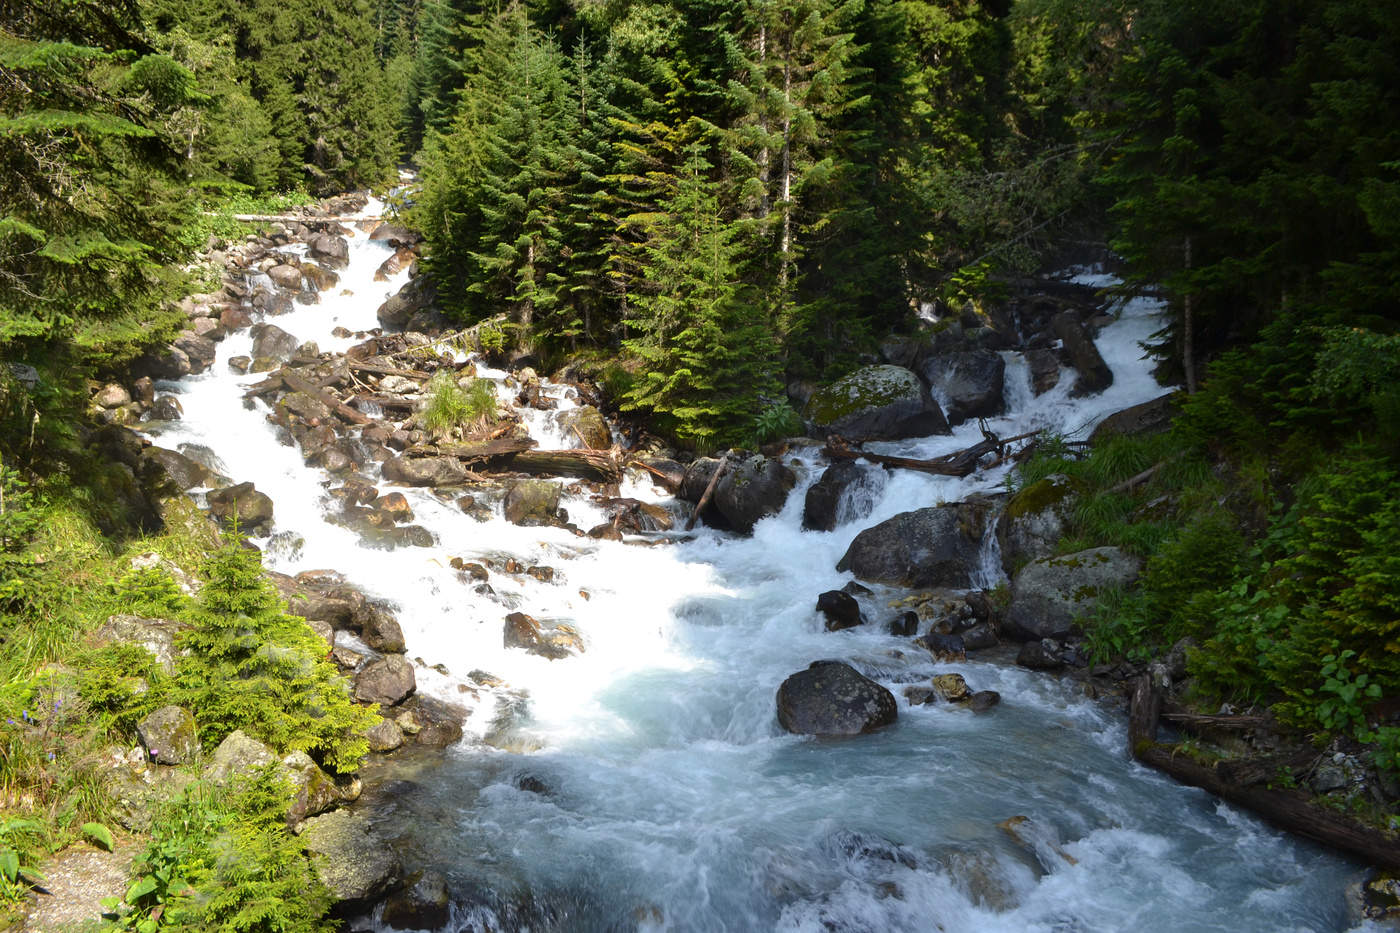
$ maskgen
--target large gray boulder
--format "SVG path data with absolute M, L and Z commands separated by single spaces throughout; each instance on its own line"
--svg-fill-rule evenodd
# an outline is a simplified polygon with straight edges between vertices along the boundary
M 250 327 L 252 342 L 251 356 L 255 359 L 266 358 L 285 361 L 291 358 L 300 343 L 296 337 L 273 324 L 261 322 Z
M 1152 400 L 1132 406 L 1109 415 L 1094 429 L 1089 438 L 1090 444 L 1097 444 L 1114 435 L 1131 435 L 1160 433 L 1169 429 L 1180 399 L 1178 393 L 1169 393 Z
M 226 737 L 213 752 L 205 765 L 203 775 L 205 779 L 217 784 L 225 783 L 235 777 L 247 774 L 276 760 L 276 756 L 267 745 L 249 736 L 241 730 L 235 730 Z
M 544 479 L 525 479 L 513 481 L 507 485 L 503 502 L 503 512 L 507 521 L 520 526 L 540 526 L 557 524 L 560 497 L 561 493 L 559 484 Z
M 1142 567 L 1139 559 L 1115 547 L 1099 547 L 1061 556 L 1032 561 L 1017 574 L 1012 583 L 1011 600 L 1003 625 L 1004 634 L 1025 641 L 1063 638 L 1074 633 L 1076 620 L 1094 610 L 1105 590 L 1131 585 L 1137 578 Z
M 1007 503 L 998 521 L 997 532 L 1003 567 L 1009 576 L 1029 561 L 1051 556 L 1063 535 L 1076 500 L 1076 483 L 1064 474 L 1052 474 L 1019 490 Z
M 111 615 L 92 637 L 93 642 L 98 645 L 121 643 L 138 644 L 149 652 L 167 674 L 174 674 L 177 653 L 175 645 L 176 635 L 188 628 L 188 624 L 180 621 L 123 614 Z
M 883 487 L 884 479 L 883 468 L 850 460 L 837 460 L 826 469 L 819 480 L 808 488 L 805 498 L 802 527 L 808 530 L 831 531 L 841 522 L 864 518 L 874 508 L 874 491 Z
M 271 498 L 258 491 L 250 481 L 210 491 L 206 498 L 211 514 L 223 524 L 230 526 L 236 522 L 243 532 L 255 534 L 267 530 L 273 520 L 273 504 Z
M 374 661 L 364 667 L 355 678 L 354 695 L 356 700 L 390 706 L 401 702 L 416 691 L 416 677 L 412 665 L 403 655 L 391 654 Z
M 942 400 L 949 425 L 956 425 L 971 418 L 994 416 L 1004 410 L 1004 384 L 1005 360 L 997 353 L 986 348 L 935 356 L 925 361 L 921 370 L 935 397 Z
M 899 514 L 858 534 L 835 568 L 842 572 L 849 571 L 861 580 L 911 588 L 937 587 L 964 588 L 972 586 L 972 574 L 978 565 L 980 542 L 977 511 L 960 503 L 926 508 Z
M 759 456 L 754 456 L 731 463 L 715 487 L 714 504 L 733 529 L 743 534 L 751 533 L 757 521 L 780 512 L 796 480 L 795 474 L 778 460 Z
M 195 722 L 190 712 L 178 706 L 169 705 L 153 711 L 137 725 L 138 736 L 154 761 L 161 764 L 177 765 L 189 761 L 199 754 L 201 747 Z
M 308 242 L 308 251 L 309 255 L 331 269 L 344 268 L 348 263 L 349 244 L 345 238 L 329 233 L 322 233 L 311 238 Z
M 302 288 L 302 272 L 298 266 L 287 263 L 280 263 L 269 268 L 266 273 L 273 283 L 280 288 L 294 292 L 299 292 Z
M 382 327 L 391 331 L 399 331 L 406 328 L 415 315 L 431 307 L 434 301 L 435 295 L 425 275 L 411 279 L 377 309 L 376 315 Z
M 897 703 L 890 691 L 862 675 L 849 665 L 840 661 L 825 660 L 815 662 L 806 670 L 790 675 L 777 690 L 776 700 L 779 723 L 789 732 L 818 735 L 853 735 L 869 732 L 894 722 L 897 717 Z
M 400 861 L 387 841 L 376 833 L 367 815 L 338 810 L 306 821 L 300 836 L 320 880 L 339 901 L 355 904 L 365 904 L 390 890 L 400 881 L 402 870 Z
M 877 365 L 863 368 L 814 393 L 807 405 L 805 414 L 824 434 L 834 434 L 856 441 L 906 438 L 949 433 L 947 421 L 918 376 L 906 368 L 890 365 Z
M 400 456 L 387 459 L 382 466 L 382 474 L 385 481 L 417 486 L 454 486 L 463 484 L 469 477 L 460 460 L 452 457 L 410 457 Z
M 1067 310 L 1056 315 L 1052 322 L 1052 331 L 1061 340 L 1065 352 L 1079 375 L 1071 394 L 1075 396 L 1082 396 L 1101 392 L 1112 384 L 1114 375 L 1103 359 L 1089 334 L 1074 311 Z
M 180 452 L 156 446 L 142 449 L 140 472 L 144 487 L 157 488 L 168 482 L 181 492 L 194 488 L 215 485 L 218 476 L 202 464 Z

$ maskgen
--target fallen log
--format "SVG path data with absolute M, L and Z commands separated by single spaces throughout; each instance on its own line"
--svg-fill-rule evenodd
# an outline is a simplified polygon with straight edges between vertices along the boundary
M 404 452 L 405 456 L 413 457 L 432 456 L 449 456 L 468 461 L 483 461 L 498 457 L 524 452 L 534 448 L 538 442 L 531 438 L 496 438 L 483 441 L 454 444 L 426 445 L 410 448 Z
M 563 476 L 606 482 L 619 482 L 623 475 L 617 459 L 611 451 L 574 450 L 527 450 L 500 459 L 501 463 L 509 468 L 534 475 Z
M 353 398 L 357 403 L 372 404 L 384 409 L 413 412 L 417 407 L 417 401 L 395 396 L 384 396 L 364 394 L 358 394 Z
M 1190 786 L 1195 786 L 1250 811 L 1278 827 L 1341 850 L 1379 867 L 1400 870 L 1400 837 L 1317 803 L 1311 795 L 1296 789 L 1266 786 L 1257 774 L 1262 764 L 1256 759 L 1248 760 L 1251 767 L 1232 770 L 1225 761 L 1205 763 L 1179 751 L 1175 746 L 1158 743 L 1156 737 L 1162 694 L 1145 673 L 1134 684 L 1129 709 L 1129 748 L 1133 758 Z M 1276 776 L 1279 763 L 1273 763 Z
M 1244 730 L 1269 727 L 1273 723 L 1268 717 L 1260 716 L 1228 715 L 1206 715 L 1177 710 L 1167 710 L 1161 713 L 1161 719 L 1179 726 L 1190 729 L 1209 729 Z
M 270 375 L 246 389 L 243 394 L 243 398 L 253 398 L 281 388 L 284 384 L 281 377 L 280 371 L 275 371 Z
M 924 460 L 876 454 L 849 445 L 844 439 L 834 436 L 829 439 L 822 452 L 831 459 L 863 459 L 890 468 L 908 469 L 940 475 L 963 477 L 971 474 L 977 467 L 978 460 L 985 455 L 1004 449 L 1008 444 L 1034 436 L 1040 431 L 1034 431 L 1004 439 L 989 434 L 983 441 L 970 447 L 939 457 Z
M 729 462 L 727 458 L 721 458 L 692 514 L 686 523 L 685 530 L 692 531 L 700 515 L 711 499 L 722 475 L 725 471 Z
M 398 368 L 383 364 L 366 361 L 348 360 L 349 369 L 356 372 L 365 372 L 380 375 L 391 375 L 420 380 L 426 380 L 430 378 L 430 374 L 424 371 Z
M 341 401 L 332 394 L 290 371 L 283 369 L 279 376 L 289 389 L 306 394 L 320 401 L 345 420 L 353 424 L 364 425 L 372 423 L 373 419 L 362 412 Z

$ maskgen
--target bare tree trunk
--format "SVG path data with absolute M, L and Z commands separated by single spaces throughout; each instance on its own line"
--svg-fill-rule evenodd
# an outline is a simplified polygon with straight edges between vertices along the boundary
M 792 125 L 791 104 L 791 83 L 792 75 L 791 48 L 784 63 L 784 98 L 781 195 L 782 213 L 782 229 L 780 245 L 780 261 L 779 278 L 780 292 L 786 293 L 789 275 L 792 217 L 793 206 L 791 202 L 792 177 L 791 158 L 791 129 Z
M 770 212 L 770 166 L 771 156 L 767 140 L 769 131 L 768 116 L 766 105 L 762 98 L 762 86 L 766 81 L 767 23 L 760 21 L 757 52 L 760 96 L 758 108 L 759 125 L 763 139 L 758 156 L 758 169 L 760 185 L 759 219 L 766 218 Z

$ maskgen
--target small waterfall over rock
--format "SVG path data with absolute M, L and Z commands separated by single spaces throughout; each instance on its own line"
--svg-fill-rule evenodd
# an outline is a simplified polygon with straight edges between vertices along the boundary
M 825 467 L 815 448 L 785 455 L 799 479 L 782 509 L 744 538 L 710 528 L 587 537 L 554 523 L 520 525 L 504 520 L 506 492 L 465 472 L 454 488 L 387 483 L 374 459 L 362 470 L 363 496 L 399 493 L 420 534 L 381 538 L 344 522 L 353 472 L 309 465 L 263 399 L 243 397 L 264 375 L 232 373 L 229 359 L 252 354 L 247 329 L 225 339 L 209 372 L 160 386 L 177 394 L 185 414 L 157 435 L 157 443 L 194 452 L 235 482 L 250 481 L 276 503 L 271 534 L 256 540 L 270 569 L 289 575 L 331 570 L 395 613 L 421 696 L 467 708 L 464 737 L 444 751 L 388 765 L 395 778 L 366 797 L 403 860 L 445 878 L 452 930 L 929 930 L 1024 931 L 1341 930 L 1348 925 L 1340 894 L 1353 866 L 1134 764 L 1127 756 L 1121 711 L 1084 698 L 1074 684 L 1015 668 L 1002 651 L 943 663 L 887 627 L 910 594 L 882 586 L 862 598 L 870 623 L 832 633 L 813 608 L 817 595 L 852 582 L 834 568 L 859 531 L 906 511 L 1002 492 L 1008 465 L 958 478 L 868 467 L 839 500 L 834 531 L 802 531 L 804 497 Z M 1003 438 L 1039 427 L 1080 435 L 1108 413 L 1159 395 L 1139 347 L 1159 326 L 1156 306 L 1141 299 L 1127 304 L 1096 338 L 1114 383 L 1100 394 L 1073 399 L 1071 373 L 1036 395 L 1027 358 L 1004 350 L 1006 412 L 986 421 Z M 787 735 L 775 723 L 774 692 L 786 676 L 824 658 L 842 658 L 899 695 L 899 721 L 882 731 L 841 741 Z M 348 264 L 318 301 L 265 319 L 323 352 L 344 353 L 376 326 L 375 309 L 406 277 L 373 278 L 391 248 L 352 231 Z M 651 475 L 630 470 L 616 489 L 552 479 L 571 526 L 619 528 L 623 507 L 661 522 L 676 503 Z M 545 404 L 522 413 L 541 449 L 579 449 L 580 437 L 564 416 L 579 405 L 571 388 L 542 381 Z M 989 712 L 905 700 L 904 686 L 956 673 L 974 690 L 1001 694 Z M 917 458 L 941 456 L 981 440 L 975 417 L 946 435 L 867 445 L 874 452 Z M 978 540 L 973 586 L 987 588 L 1004 579 L 993 516 Z M 511 374 L 476 363 L 505 406 L 523 389 Z M 339 631 L 334 651 L 373 659 L 369 638 Z M 399 442 L 371 424 L 354 439 L 371 453 Z M 355 406 L 372 419 L 405 416 L 388 398 Z M 554 648 L 535 653 L 518 646 L 531 640 Z

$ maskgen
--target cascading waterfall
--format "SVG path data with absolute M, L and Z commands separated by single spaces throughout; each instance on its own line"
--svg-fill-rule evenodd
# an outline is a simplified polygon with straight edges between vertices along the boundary
M 286 573 L 329 567 L 396 608 L 423 691 L 459 703 L 467 686 L 478 692 L 465 740 L 422 778 L 402 781 L 384 813 L 406 851 L 446 874 L 456 898 L 451 929 L 898 930 L 1254 930 L 1340 930 L 1349 925 L 1341 893 L 1357 866 L 1270 828 L 1197 790 L 1184 788 L 1128 759 L 1121 711 L 1084 698 L 1075 685 L 989 659 L 939 665 L 879 624 L 827 633 L 813 609 L 816 595 L 849 581 L 833 568 L 859 530 L 903 511 L 997 489 L 1007 479 L 1004 467 L 961 480 L 897 470 L 863 486 L 833 533 L 801 532 L 802 494 L 823 468 L 815 450 L 790 458 L 802 479 L 780 514 L 762 521 L 749 539 L 703 528 L 665 548 L 578 538 L 559 528 L 519 528 L 496 515 L 482 522 L 426 489 L 402 489 L 435 545 L 378 550 L 329 520 L 331 479 L 280 442 L 261 402 L 246 409 L 241 394 L 257 377 L 231 374 L 226 361 L 251 345 L 245 332 L 226 339 L 210 372 L 162 387 L 180 394 L 184 420 L 163 429 L 161 445 L 208 448 L 234 481 L 251 480 L 276 503 L 275 545 L 260 539 L 268 566 Z M 892 689 L 948 671 L 1002 695 L 1002 704 L 985 716 L 945 706 L 901 707 L 895 726 L 850 740 L 821 740 L 784 734 L 774 720 L 774 692 L 785 676 L 827 656 L 847 658 Z M 1043 427 L 1071 434 L 1124 407 L 1159 395 L 1138 348 L 1158 326 L 1152 302 L 1130 301 L 1097 340 L 1116 380 L 1096 398 L 1070 399 L 1068 379 L 1036 398 L 1019 354 L 1007 358 L 1008 414 L 988 422 L 1001 437 Z M 316 303 L 270 320 L 299 338 L 339 352 L 358 341 L 331 332 L 376 327 L 375 309 L 403 280 L 372 281 L 387 248 L 356 234 L 340 284 Z M 502 618 L 513 609 L 576 626 L 586 642 L 585 654 L 555 662 L 502 646 Z M 451 559 L 507 558 L 555 569 L 553 583 L 500 572 L 491 575 L 492 596 L 478 593 L 448 565 Z M 882 452 L 931 458 L 981 439 L 972 423 L 944 436 L 874 445 Z M 550 412 L 528 412 L 529 427 L 545 449 L 578 446 Z M 568 494 L 562 503 L 580 528 L 604 520 L 587 496 Z M 621 495 L 667 504 L 665 493 L 633 475 Z M 991 535 L 980 574 L 991 584 L 1000 573 Z M 487 689 L 467 681 L 472 670 L 489 671 L 506 685 Z M 997 824 L 1026 816 L 1019 843 Z M 545 386 L 563 407 L 575 404 L 563 386 Z M 479 374 L 503 382 L 507 374 L 481 367 Z

